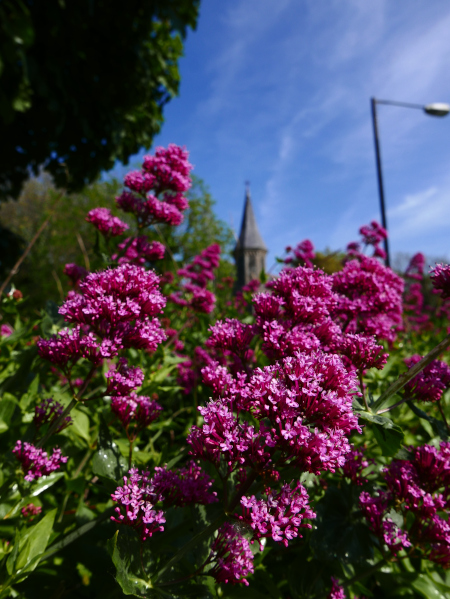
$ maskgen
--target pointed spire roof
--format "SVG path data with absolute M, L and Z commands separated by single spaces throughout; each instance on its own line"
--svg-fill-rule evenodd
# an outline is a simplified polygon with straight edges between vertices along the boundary
M 268 250 L 259 231 L 256 220 L 251 201 L 250 190 L 248 183 L 246 189 L 245 204 L 240 234 L 236 246 L 236 250 L 251 249 Z

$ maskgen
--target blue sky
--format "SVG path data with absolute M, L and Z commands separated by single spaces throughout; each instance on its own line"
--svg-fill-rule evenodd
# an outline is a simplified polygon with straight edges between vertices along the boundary
M 442 0 L 203 0 L 197 30 L 189 33 L 185 45 L 185 57 L 180 61 L 181 81 L 180 96 L 171 101 L 165 109 L 165 124 L 154 145 L 166 145 L 171 142 L 187 146 L 196 173 L 205 180 L 217 202 L 217 214 L 237 231 L 241 222 L 245 181 L 249 179 L 255 210 L 262 235 L 269 249 L 268 268 L 287 246 L 309 237 L 318 249 L 338 249 L 357 238 L 357 228 L 373 219 L 380 220 L 370 108 L 370 97 L 417 103 L 450 102 L 450 2 Z M 386 200 L 392 253 L 421 251 L 431 258 L 450 256 L 450 117 L 433 118 L 418 110 L 379 105 L 379 121 Z

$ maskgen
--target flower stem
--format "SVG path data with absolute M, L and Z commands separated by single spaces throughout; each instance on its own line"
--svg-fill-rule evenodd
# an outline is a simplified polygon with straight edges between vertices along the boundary
M 381 567 L 387 563 L 385 559 L 383 559 L 378 562 L 365 571 L 352 577 L 352 578 L 348 580 L 343 582 L 343 588 L 348 587 L 357 582 L 371 575 L 381 568 Z
M 443 420 L 448 431 L 450 432 L 450 427 L 445 415 L 441 402 L 441 400 L 440 399 L 437 403 Z
M 376 414 L 381 414 L 390 411 L 407 401 L 408 399 L 407 397 L 403 397 L 401 400 L 390 406 L 389 407 L 382 410 L 377 411 Z
M 360 386 L 364 403 L 366 410 L 366 411 L 370 412 L 370 409 L 368 404 L 364 386 L 363 377 L 361 370 L 359 373 L 359 378 Z
M 396 380 L 388 388 L 378 399 L 372 406 L 372 410 L 376 412 L 378 408 L 382 406 L 390 397 L 396 394 L 411 380 L 429 364 L 441 354 L 450 344 L 450 333 L 444 339 L 427 354 L 424 358 Z

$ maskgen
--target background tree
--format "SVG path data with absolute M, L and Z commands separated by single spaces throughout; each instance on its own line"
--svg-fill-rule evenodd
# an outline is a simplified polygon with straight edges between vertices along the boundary
M 116 209 L 114 200 L 122 186 L 115 178 L 105 181 L 99 181 L 87 186 L 80 192 L 67 195 L 61 198 L 50 221 L 12 282 L 23 292 L 25 297 L 33 296 L 33 305 L 28 305 L 28 311 L 40 310 L 48 300 L 61 301 L 71 287 L 63 272 L 65 264 L 74 262 L 92 271 L 102 267 L 101 257 L 93 252 L 97 242 L 96 230 L 85 220 L 87 212 L 96 207 L 108 207 L 124 221 L 132 222 L 132 217 Z M 157 230 L 145 231 L 150 239 L 161 241 L 169 248 L 164 259 L 155 263 L 154 267 L 160 272 L 170 271 L 175 272 L 185 261 L 189 261 L 209 245 L 217 243 L 222 247 L 222 259 L 219 267 L 217 280 L 234 275 L 234 266 L 231 253 L 234 246 L 234 237 L 230 227 L 213 213 L 215 202 L 204 182 L 195 176 L 193 186 L 188 193 L 190 206 L 186 213 L 184 223 L 179 227 L 160 226 Z M 30 179 L 25 185 L 18 201 L 9 201 L 0 205 L 0 220 L 11 232 L 15 239 L 22 240 L 22 245 L 29 242 L 41 224 L 49 215 L 58 197 L 58 193 L 48 173 L 36 178 Z
M 42 164 L 51 173 L 58 187 L 67 186 L 72 190 L 79 190 L 96 179 L 101 171 L 110 169 L 116 160 L 125 161 L 142 147 L 149 147 L 163 120 L 163 106 L 178 92 L 179 74 L 177 62 L 183 51 L 182 42 L 188 27 L 195 28 L 200 0 L 130 0 L 125 3 L 113 3 L 106 0 L 3 0 L 0 4 L 0 137 L 2 141 L 0 152 L 0 196 L 17 196 L 31 169 L 37 175 Z

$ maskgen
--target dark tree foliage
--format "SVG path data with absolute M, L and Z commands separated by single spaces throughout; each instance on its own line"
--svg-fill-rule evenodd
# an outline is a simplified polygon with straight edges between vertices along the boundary
M 143 146 L 149 147 L 163 120 L 163 106 L 178 92 L 179 74 L 177 62 L 183 51 L 182 42 L 188 27 L 196 28 L 199 0 L 128 0 L 124 3 L 107 0 L 1 0 L 0 5 L 0 192 L 0 197 L 17 196 L 31 169 L 36 175 L 41 165 L 51 173 L 57 186 L 66 186 L 71 190 L 78 190 L 96 178 L 102 170 L 110 169 L 116 160 L 125 162 Z

